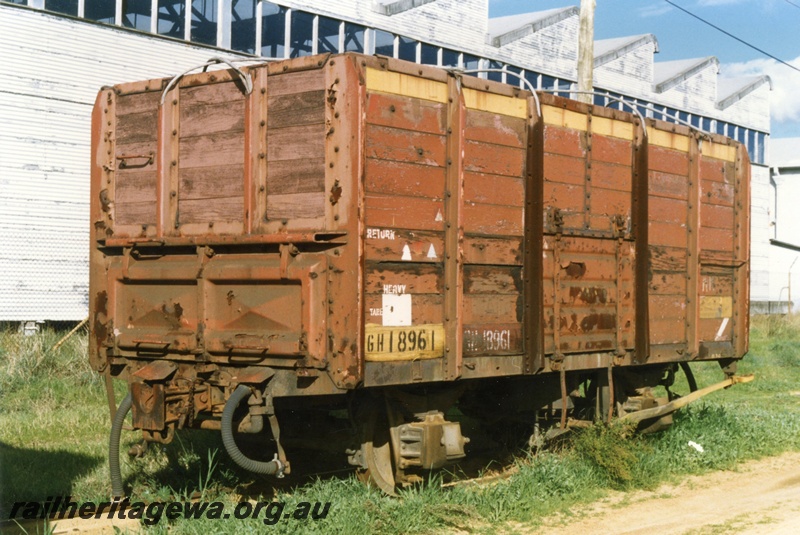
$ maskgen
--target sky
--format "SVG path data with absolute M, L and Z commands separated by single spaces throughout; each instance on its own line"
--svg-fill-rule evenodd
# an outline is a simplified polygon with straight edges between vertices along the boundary
M 772 81 L 771 104 L 771 131 L 773 138 L 800 137 L 800 72 L 789 67 L 709 26 L 672 6 L 664 0 L 596 0 L 595 40 L 652 33 L 658 41 L 659 51 L 654 58 L 656 62 L 716 56 L 720 62 L 720 77 L 769 75 Z M 800 70 L 800 0 L 671 0 L 676 4 L 767 53 Z M 493 17 L 579 5 L 581 0 L 489 0 L 489 16 Z

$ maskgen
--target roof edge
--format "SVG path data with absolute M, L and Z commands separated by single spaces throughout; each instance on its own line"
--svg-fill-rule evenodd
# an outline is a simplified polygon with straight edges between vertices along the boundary
M 693 66 L 654 86 L 654 91 L 657 93 L 662 93 L 672 88 L 694 76 L 712 64 L 714 64 L 717 68 L 717 74 L 719 71 L 719 60 L 714 56 L 709 56 Z
M 766 83 L 769 85 L 769 89 L 772 90 L 773 86 L 771 78 L 767 75 L 763 75 L 749 84 L 741 88 L 721 101 L 717 102 L 716 107 L 721 110 L 723 110 L 741 100 Z
M 519 27 L 504 33 L 495 36 L 489 35 L 488 43 L 495 47 L 500 48 L 534 33 L 542 29 L 579 14 L 579 8 L 576 6 L 569 6 L 549 16 L 531 23 L 526 23 Z
M 372 7 L 372 11 L 383 15 L 390 16 L 410 10 L 435 1 L 437 0 L 389 0 L 387 1 L 373 0 Z
M 614 60 L 647 43 L 653 43 L 655 48 L 654 52 L 659 52 L 658 42 L 654 34 L 644 34 L 638 38 L 624 45 L 609 51 L 594 58 L 594 64 L 596 68 Z

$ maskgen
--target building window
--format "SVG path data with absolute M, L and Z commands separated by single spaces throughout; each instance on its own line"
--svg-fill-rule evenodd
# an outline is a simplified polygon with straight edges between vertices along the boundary
M 459 53 L 455 51 L 447 49 L 442 49 L 442 60 L 441 65 L 447 67 L 457 67 L 459 63 Z
M 361 25 L 345 22 L 344 35 L 344 51 L 352 51 L 362 53 L 365 51 L 364 45 L 366 29 Z
M 276 5 L 270 2 L 262 2 L 262 42 L 261 55 L 266 57 L 277 58 L 282 58 L 286 57 L 285 52 L 286 23 L 287 8 Z
M 463 54 L 463 68 L 468 71 L 473 70 L 480 68 L 480 59 L 476 56 L 468 54 Z M 478 73 L 471 73 L 472 76 L 479 76 Z
M 181 39 L 185 38 L 185 1 L 181 0 L 159 0 L 158 7 L 158 13 L 157 30 L 158 34 Z
M 756 140 L 757 147 L 756 148 L 758 157 L 756 162 L 763 165 L 766 161 L 766 152 L 765 142 L 767 137 L 765 133 L 758 132 Z
M 77 16 L 78 14 L 78 0 L 46 0 L 45 5 L 45 9 L 51 11 L 68 15 Z
M 233 0 L 232 4 L 231 21 L 231 49 L 247 53 L 254 54 L 256 45 L 256 0 Z
M 435 46 L 425 43 L 420 43 L 420 63 L 430 65 L 438 65 L 439 48 Z
M 126 27 L 145 31 L 149 31 L 151 26 L 151 8 L 152 2 L 149 0 L 122 0 L 122 25 Z
M 521 79 L 522 75 L 522 69 L 508 65 L 506 65 L 506 71 L 509 73 L 514 73 L 517 75 L 511 74 L 505 74 L 507 84 L 517 87 L 523 87 Z
M 418 41 L 405 37 L 400 36 L 398 40 L 398 58 L 404 60 L 415 62 L 417 61 L 417 49 Z
M 339 40 L 341 23 L 337 20 L 326 17 L 318 16 L 318 23 L 317 53 L 339 53 Z
M 191 5 L 192 14 L 191 25 L 192 23 L 190 39 L 195 42 L 211 45 L 216 45 L 217 27 L 217 0 L 192 0 Z
M 313 51 L 313 33 L 314 15 L 306 12 L 298 11 L 291 11 L 290 56 L 291 58 L 312 55 Z
M 726 135 L 726 129 L 727 125 L 725 122 L 721 121 L 718 120 L 716 126 L 716 133 L 722 135 Z
M 115 24 L 115 10 L 116 0 L 95 0 L 86 3 L 84 10 L 84 17 L 91 20 L 108 24 Z
M 375 54 L 382 55 L 390 57 L 394 57 L 394 47 L 395 37 L 390 33 L 380 30 L 375 30 L 374 34 L 375 36 Z
M 490 80 L 499 82 L 503 82 L 504 73 L 498 72 L 488 72 L 486 77 Z M 499 62 L 492 60 L 488 60 L 487 69 L 503 69 L 503 64 Z

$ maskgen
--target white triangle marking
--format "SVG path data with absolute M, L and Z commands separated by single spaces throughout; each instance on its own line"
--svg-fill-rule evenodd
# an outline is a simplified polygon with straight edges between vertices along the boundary
M 431 244 L 427 254 L 427 258 L 429 258 L 433 259 L 437 258 L 436 252 L 434 247 L 433 244 Z
M 405 246 L 404 244 L 401 260 L 412 260 L 411 255 L 410 249 L 407 243 Z
M 443 216 L 441 210 L 438 210 L 436 215 L 435 220 L 437 222 L 443 221 Z

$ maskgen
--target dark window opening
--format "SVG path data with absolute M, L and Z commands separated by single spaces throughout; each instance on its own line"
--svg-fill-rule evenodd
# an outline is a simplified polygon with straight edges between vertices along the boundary
M 317 49 L 318 53 L 339 53 L 339 42 L 340 22 L 336 20 L 327 17 L 319 16 L 318 21 L 318 40 Z

